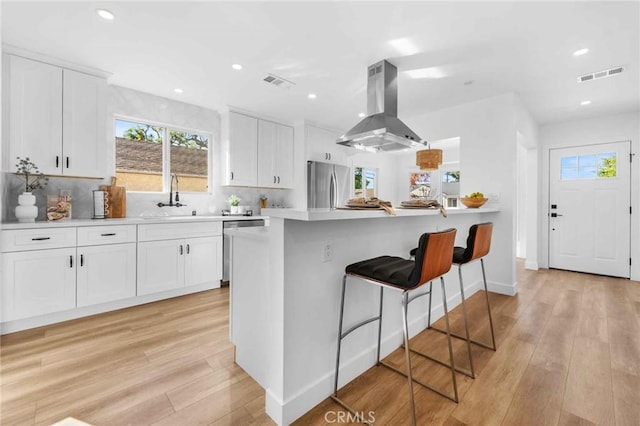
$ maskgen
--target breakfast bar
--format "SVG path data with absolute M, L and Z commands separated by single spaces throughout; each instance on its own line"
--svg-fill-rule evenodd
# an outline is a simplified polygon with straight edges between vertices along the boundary
M 249 228 L 232 233 L 232 275 L 230 328 L 231 340 L 236 346 L 236 362 L 261 384 L 266 393 L 266 412 L 277 424 L 289 424 L 332 393 L 340 300 L 340 285 L 346 265 L 379 255 L 389 255 L 409 258 L 409 251 L 416 246 L 421 233 L 457 228 L 456 245 L 464 246 L 469 227 L 474 223 L 494 221 L 494 244 L 486 262 L 489 290 L 507 294 L 515 294 L 515 267 L 512 249 L 500 246 L 501 234 L 510 231 L 502 228 L 498 206 L 487 206 L 477 209 L 448 209 L 446 218 L 437 210 L 411 209 L 396 209 L 396 215 L 389 215 L 382 210 L 266 209 L 261 213 L 270 217 L 270 226 L 263 228 Z M 374 364 L 378 326 L 370 324 L 350 336 L 342 351 L 339 387 L 352 380 Z M 371 315 L 377 308 L 378 290 L 355 282 L 347 288 L 346 327 Z M 381 356 L 386 356 L 401 345 L 400 301 L 395 293 L 385 293 Z M 415 335 L 427 326 L 427 300 L 416 300 L 409 312 L 410 335 Z M 473 264 L 465 270 L 465 293 L 468 297 L 480 288 L 482 280 L 480 265 Z M 445 275 L 450 309 L 460 303 L 458 280 L 454 270 Z M 439 290 L 434 290 L 433 320 L 443 315 Z

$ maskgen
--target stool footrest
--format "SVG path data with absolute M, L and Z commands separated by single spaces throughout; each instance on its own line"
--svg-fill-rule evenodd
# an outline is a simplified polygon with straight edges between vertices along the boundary
M 353 326 L 346 331 L 341 334 L 340 338 L 343 339 L 352 332 L 365 325 L 372 322 L 380 319 L 380 316 L 376 316 L 362 321 Z
M 447 368 L 451 368 L 451 365 L 445 362 L 413 349 L 409 347 L 409 350 L 413 353 L 421 356 Z M 455 366 L 455 371 L 473 379 L 476 377 L 468 370 Z
M 470 338 L 470 342 L 478 346 L 491 350 L 496 351 L 496 348 L 488 345 L 484 343 L 474 340 Z M 450 333 L 451 336 L 461 340 L 467 340 L 467 338 L 463 336 L 454 333 Z M 446 331 L 432 326 L 428 328 L 446 335 Z
M 449 395 L 417 379 L 412 377 L 412 381 L 450 400 L 454 402 L 458 403 L 458 398 Z M 381 360 L 380 364 L 399 374 L 403 375 L 405 377 L 409 377 L 406 373 L 391 365 Z
M 334 394 L 333 393 L 330 397 L 331 399 L 349 412 L 356 418 L 360 420 L 361 420 L 362 423 L 366 425 L 373 426 L 373 424 L 365 421 L 364 420 L 363 418 L 359 418 L 362 416 L 362 412 L 358 412 L 353 409 Z

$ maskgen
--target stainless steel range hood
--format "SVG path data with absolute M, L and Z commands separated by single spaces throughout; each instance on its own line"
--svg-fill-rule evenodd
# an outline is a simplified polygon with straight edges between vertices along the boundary
M 368 67 L 367 98 L 367 117 L 338 139 L 336 143 L 373 152 L 382 152 L 402 150 L 413 147 L 426 147 L 426 141 L 424 141 L 397 117 L 397 67 L 384 60 Z

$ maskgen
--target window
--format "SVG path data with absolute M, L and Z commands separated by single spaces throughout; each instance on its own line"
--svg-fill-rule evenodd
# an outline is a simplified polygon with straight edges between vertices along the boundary
M 374 169 L 362 167 L 354 167 L 354 196 L 357 198 L 372 198 L 377 196 L 377 169 Z
M 616 158 L 616 153 L 601 153 L 599 154 L 594 154 L 565 157 L 561 157 L 561 180 L 591 179 L 608 178 L 616 177 L 617 173 Z
M 121 185 L 132 191 L 169 192 L 170 174 L 175 173 L 178 177 L 180 191 L 193 192 L 208 192 L 209 158 L 209 136 L 172 128 L 144 123 L 119 119 L 115 119 L 116 161 L 116 175 Z

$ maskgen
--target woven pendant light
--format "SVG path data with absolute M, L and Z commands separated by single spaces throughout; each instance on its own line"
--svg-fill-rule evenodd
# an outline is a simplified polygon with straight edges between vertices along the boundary
M 427 150 L 416 151 L 416 165 L 420 167 L 421 170 L 432 171 L 437 170 L 442 163 L 442 149 L 425 149 Z

